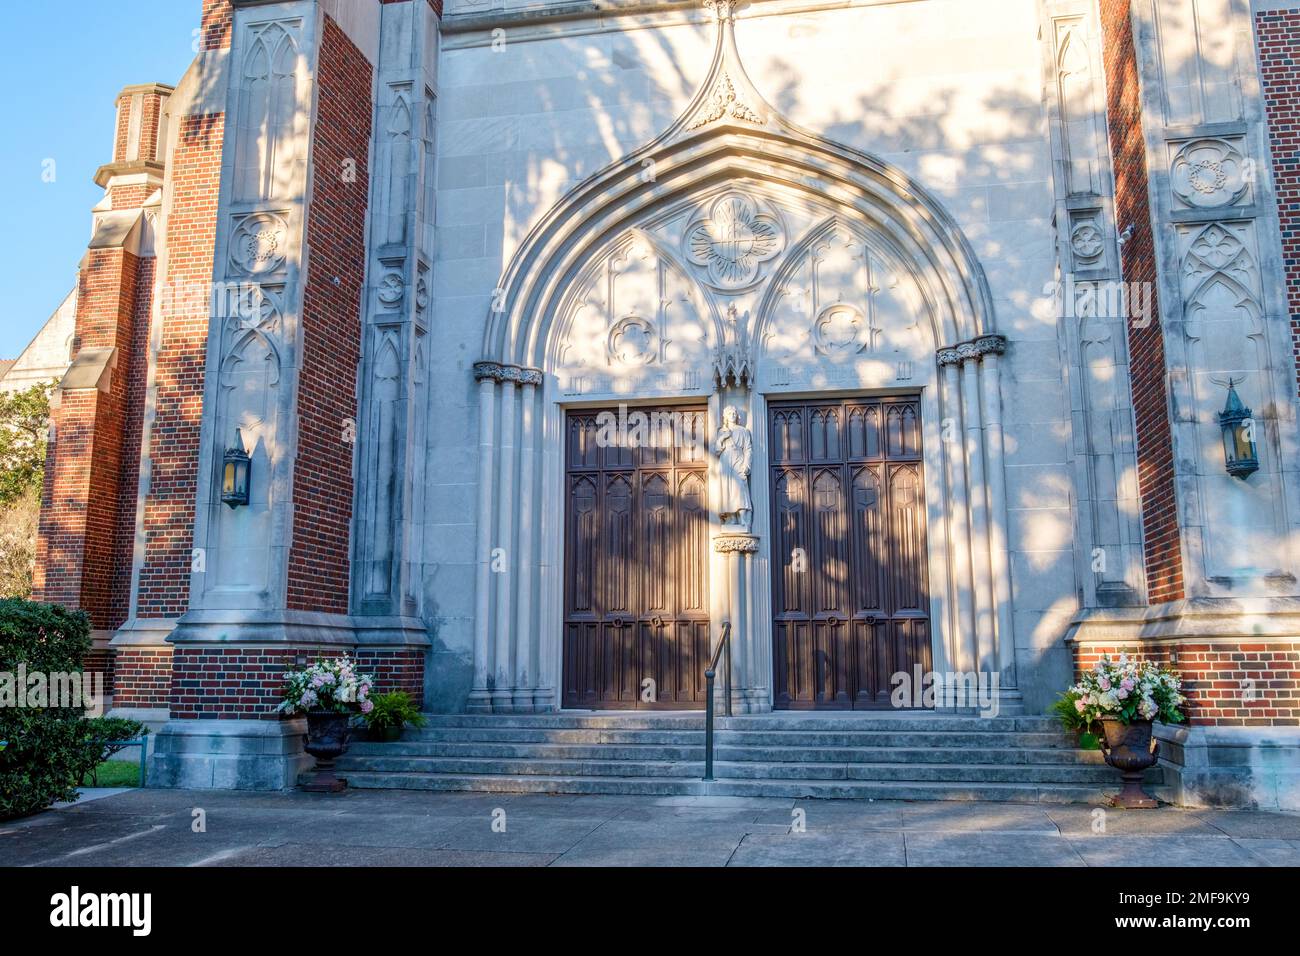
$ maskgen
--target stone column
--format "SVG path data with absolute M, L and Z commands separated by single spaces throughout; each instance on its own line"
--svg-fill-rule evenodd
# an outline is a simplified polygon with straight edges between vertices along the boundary
M 944 349 L 939 352 L 938 360 L 943 372 L 943 421 L 941 426 L 949 499 L 948 547 L 952 570 L 952 588 L 956 608 L 953 663 L 958 670 L 972 671 L 976 669 L 978 658 L 975 635 L 968 501 L 965 456 L 959 441 L 961 395 L 959 373 L 961 358 L 956 349 Z
M 1004 436 L 1003 432 L 1000 375 L 1000 357 L 1008 346 L 1004 336 L 985 336 L 975 342 L 983 354 L 981 371 L 990 526 L 991 567 L 996 630 L 997 661 L 1000 672 L 1001 687 L 1005 691 L 1013 691 L 1017 702 L 1020 697 L 1016 673 L 1016 655 L 1012 604 L 1008 514 L 1006 493 Z
M 960 348 L 962 355 L 962 372 L 964 443 L 969 493 L 972 582 L 974 601 L 978 669 L 981 673 L 989 674 L 996 670 L 996 654 L 993 612 L 987 493 L 983 447 L 983 430 L 980 405 L 979 354 L 971 345 Z
M 496 400 L 495 365 L 480 362 L 473 370 L 479 387 L 478 500 L 476 603 L 473 655 L 473 684 L 466 708 L 473 713 L 491 712 L 491 697 L 488 689 L 492 574 L 493 485 L 492 472 L 495 444 L 494 437 Z
M 730 656 L 731 700 L 733 713 L 740 714 L 751 712 L 751 697 L 749 693 L 754 671 L 752 664 L 755 622 L 752 617 L 751 596 L 753 592 L 753 555 L 759 551 L 759 540 L 754 534 L 725 532 L 714 539 L 714 550 L 724 556 L 727 569 L 726 577 L 728 618 L 731 624 Z M 723 694 L 724 668 L 728 665 L 725 654 L 719 663 L 715 693 Z M 723 621 L 714 629 L 721 639 Z M 710 650 L 716 650 L 717 645 L 715 641 Z
M 516 645 L 516 676 L 512 710 L 517 713 L 529 713 L 534 711 L 534 690 L 538 683 L 533 649 L 534 615 L 532 601 L 534 566 L 534 531 L 536 419 L 536 384 L 529 378 L 522 381 L 520 404 L 520 486 L 518 498 L 519 528 L 518 560 L 513 563 L 514 578 L 517 584 L 515 639 Z
M 497 522 L 494 557 L 502 563 L 501 569 L 493 568 L 495 581 L 495 629 L 490 688 L 493 712 L 510 713 L 513 707 L 512 686 L 514 682 L 511 665 L 511 637 L 515 621 L 511 612 L 514 581 L 518 573 L 517 556 L 513 551 L 513 522 L 516 503 L 514 485 L 516 458 L 514 409 L 516 393 L 516 382 L 508 378 L 501 382 L 500 403 L 499 470 L 496 492 Z

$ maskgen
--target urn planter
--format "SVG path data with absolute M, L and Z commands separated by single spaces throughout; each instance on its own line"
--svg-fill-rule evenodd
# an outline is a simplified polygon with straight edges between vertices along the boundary
M 350 714 L 331 711 L 310 711 L 307 715 L 307 737 L 304 749 L 317 760 L 313 779 L 301 787 L 309 792 L 337 793 L 347 788 L 346 780 L 338 778 L 334 769 L 335 760 L 348 749 Z
M 1141 787 L 1144 771 L 1156 764 L 1158 757 L 1158 744 L 1152 734 L 1152 722 L 1148 720 L 1136 720 L 1128 724 L 1116 719 L 1102 719 L 1103 733 L 1100 742 L 1105 762 L 1122 773 L 1123 788 L 1113 801 L 1114 806 L 1128 809 L 1155 808 L 1159 803 L 1146 794 Z

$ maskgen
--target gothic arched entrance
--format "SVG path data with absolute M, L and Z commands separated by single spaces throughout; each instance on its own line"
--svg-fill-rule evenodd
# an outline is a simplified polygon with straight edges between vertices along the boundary
M 718 40 L 709 76 L 690 107 L 662 137 L 579 184 L 533 228 L 503 277 L 475 370 L 479 393 L 479 557 L 472 711 L 527 712 L 565 706 L 640 706 L 646 677 L 663 693 L 652 642 L 661 623 L 691 633 L 675 649 L 664 703 L 698 707 L 699 692 L 677 669 L 702 670 L 701 626 L 714 644 L 724 620 L 733 625 L 733 705 L 742 713 L 780 705 L 879 706 L 885 674 L 912 668 L 1001 672 L 1003 688 L 1014 684 L 998 357 L 1003 353 L 984 276 L 964 237 L 939 203 L 895 167 L 795 127 L 768 106 L 750 83 L 736 53 L 730 5 L 718 2 Z M 787 613 L 783 575 L 797 557 L 780 522 L 780 478 L 797 467 L 808 489 L 799 506 L 817 518 L 817 485 L 839 476 L 833 560 L 808 564 L 828 601 L 795 609 L 812 636 L 774 674 L 774 628 Z M 617 444 L 574 456 L 572 437 L 600 416 L 685 406 L 704 416 L 708 438 L 703 461 L 635 455 Z M 836 453 L 795 462 L 774 438 L 773 423 L 797 407 L 804 416 L 882 414 L 880 444 L 853 450 L 850 430 L 838 432 Z M 654 566 L 680 552 L 683 527 L 695 539 L 691 577 Z M 910 439 L 889 453 L 889 416 L 907 411 Z M 707 597 L 707 613 L 662 596 L 666 585 Z M 683 505 L 683 483 L 707 493 L 704 517 Z M 856 627 L 858 638 L 827 642 L 826 629 Z M 508 551 L 510 574 L 493 574 L 494 555 Z M 797 674 L 799 654 L 814 663 Z M 711 545 L 699 555 L 700 529 Z

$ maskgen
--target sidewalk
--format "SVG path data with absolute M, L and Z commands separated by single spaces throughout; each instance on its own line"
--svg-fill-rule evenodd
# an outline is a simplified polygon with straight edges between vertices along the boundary
M 1300 815 L 1253 811 L 1104 810 L 1078 805 L 876 802 L 689 797 L 561 796 L 356 790 L 337 797 L 299 793 L 127 790 L 0 825 L 0 863 L 6 866 L 368 866 L 626 866 L 970 866 L 1300 866 Z

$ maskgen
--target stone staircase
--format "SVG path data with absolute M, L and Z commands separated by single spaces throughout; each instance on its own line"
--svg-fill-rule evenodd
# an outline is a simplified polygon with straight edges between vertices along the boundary
M 704 717 L 699 714 L 620 714 L 598 713 L 503 716 L 431 715 L 421 730 L 408 730 L 400 741 L 385 744 L 356 739 L 336 766 L 352 787 L 367 788 L 586 794 L 706 795 L 923 800 L 986 800 L 1020 802 L 1100 802 L 1119 789 L 1118 773 L 1105 765 L 1099 752 L 1078 750 L 1053 718 L 1016 716 L 989 719 L 927 714 L 772 714 L 717 719 L 714 782 L 704 782 Z M 1160 785 L 1161 771 L 1153 767 L 1147 784 Z

